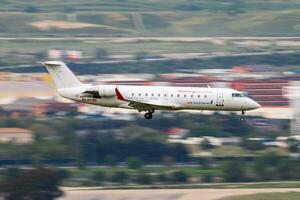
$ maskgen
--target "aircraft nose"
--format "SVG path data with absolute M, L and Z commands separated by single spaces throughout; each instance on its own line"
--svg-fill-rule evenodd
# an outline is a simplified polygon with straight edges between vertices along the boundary
M 261 105 L 255 101 L 251 99 L 248 100 L 248 105 L 249 109 L 253 110 L 251 109 L 257 109 L 261 107 Z

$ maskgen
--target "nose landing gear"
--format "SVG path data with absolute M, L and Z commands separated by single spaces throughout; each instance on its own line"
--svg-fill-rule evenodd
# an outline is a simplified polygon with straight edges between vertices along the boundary
M 242 111 L 242 116 L 240 118 L 240 122 L 245 122 L 245 116 L 244 118 L 245 112 L 246 111 Z

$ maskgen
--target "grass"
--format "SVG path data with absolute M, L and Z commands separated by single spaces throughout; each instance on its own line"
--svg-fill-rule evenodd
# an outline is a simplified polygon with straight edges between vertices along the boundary
M 206 53 L 219 50 L 220 51 L 234 51 L 238 52 L 239 48 L 233 45 L 223 46 L 205 42 L 161 42 L 157 41 L 141 42 L 121 43 L 117 43 L 102 41 L 95 41 L 86 39 L 88 40 L 82 41 L 20 41 L 0 41 L 1 51 L 6 51 L 31 52 L 39 52 L 44 51 L 48 49 L 65 49 L 80 50 L 84 52 L 84 54 L 93 54 L 96 50 L 101 48 L 106 50 L 114 55 L 128 55 L 132 54 L 134 55 L 140 52 L 147 52 L 152 54 L 175 53 L 191 53 L 200 52 Z
M 300 193 L 296 192 L 288 192 L 286 193 L 269 193 L 261 194 L 247 195 L 243 195 L 231 197 L 229 197 L 221 199 L 222 200 L 298 200 L 299 198 Z

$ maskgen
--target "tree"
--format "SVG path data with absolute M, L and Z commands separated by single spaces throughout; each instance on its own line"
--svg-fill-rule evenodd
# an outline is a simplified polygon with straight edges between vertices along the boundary
M 117 171 L 116 173 L 115 171 L 115 175 L 114 173 L 111 180 L 112 180 L 112 182 L 124 183 L 127 182 L 129 178 L 129 174 L 127 172 L 123 171 Z
M 164 183 L 169 181 L 169 179 L 167 175 L 168 174 L 163 173 L 159 173 L 161 174 L 158 174 L 157 179 L 160 183 Z
M 104 59 L 108 57 L 109 56 L 109 52 L 105 49 L 97 49 L 96 54 L 96 58 L 99 59 Z
M 116 157 L 117 156 L 111 155 L 106 155 L 104 159 L 105 164 L 107 164 L 109 166 L 115 166 L 117 164 Z
M 133 169 L 139 169 L 141 168 L 143 164 L 141 160 L 138 158 L 134 157 L 131 157 L 127 158 L 127 162 L 126 160 L 128 168 Z
M 174 173 L 173 171 L 172 178 L 173 182 L 179 183 L 183 183 L 187 182 L 188 178 L 188 174 L 186 172 L 182 171 L 175 171 Z
M 209 183 L 211 183 L 213 180 L 213 175 L 211 173 L 207 172 L 207 173 L 202 174 L 201 178 L 202 180 L 202 182 Z
M 33 5 L 30 5 L 24 8 L 24 12 L 32 13 L 36 13 L 39 12 L 39 8 Z
M 245 175 L 245 170 L 243 165 L 241 161 L 235 160 L 231 161 L 227 161 L 223 164 L 222 169 L 224 176 L 224 180 L 227 182 L 240 182 L 244 181 L 246 176 Z
M 210 169 L 211 167 L 211 159 L 208 157 L 203 157 L 200 159 L 200 163 L 199 163 L 202 168 L 205 169 Z
M 0 183 L 0 194 L 7 200 L 25 200 L 23 199 L 32 200 L 51 200 L 62 196 L 63 192 L 59 188 L 58 186 L 61 180 L 61 177 L 59 177 L 57 172 L 54 170 L 42 168 L 37 169 L 23 170 L 8 170 L 3 178 Z
M 147 185 L 151 184 L 152 182 L 152 178 L 149 174 L 143 173 L 139 174 L 137 176 L 136 182 L 140 184 Z
M 267 152 L 267 153 L 259 157 L 255 160 L 254 167 L 254 173 L 256 177 L 259 181 L 264 181 L 275 180 L 277 179 L 279 175 L 277 172 L 277 167 L 280 162 L 280 157 L 274 152 Z
M 298 152 L 300 143 L 298 140 L 291 138 L 292 139 L 288 139 L 287 142 L 288 146 L 288 150 L 293 153 L 294 153 Z
M 242 145 L 242 146 L 248 150 L 253 151 L 257 151 L 265 149 L 265 146 L 262 141 L 250 140 L 246 138 L 244 140 L 243 138 Z
M 174 158 L 170 156 L 163 156 L 162 160 L 165 166 L 171 167 L 174 161 Z
M 100 184 L 105 181 L 106 181 L 106 173 L 103 171 L 98 171 L 94 173 L 92 177 L 93 181 L 94 180 L 99 184 Z

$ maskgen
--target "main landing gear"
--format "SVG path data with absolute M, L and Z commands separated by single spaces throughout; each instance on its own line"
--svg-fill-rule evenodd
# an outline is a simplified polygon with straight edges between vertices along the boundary
M 154 114 L 154 110 L 146 112 L 144 116 L 146 120 L 147 119 L 151 119 L 152 117 L 153 112 Z
M 244 118 L 245 112 L 246 111 L 242 111 L 242 116 L 240 118 L 240 122 L 245 122 L 245 116 Z

